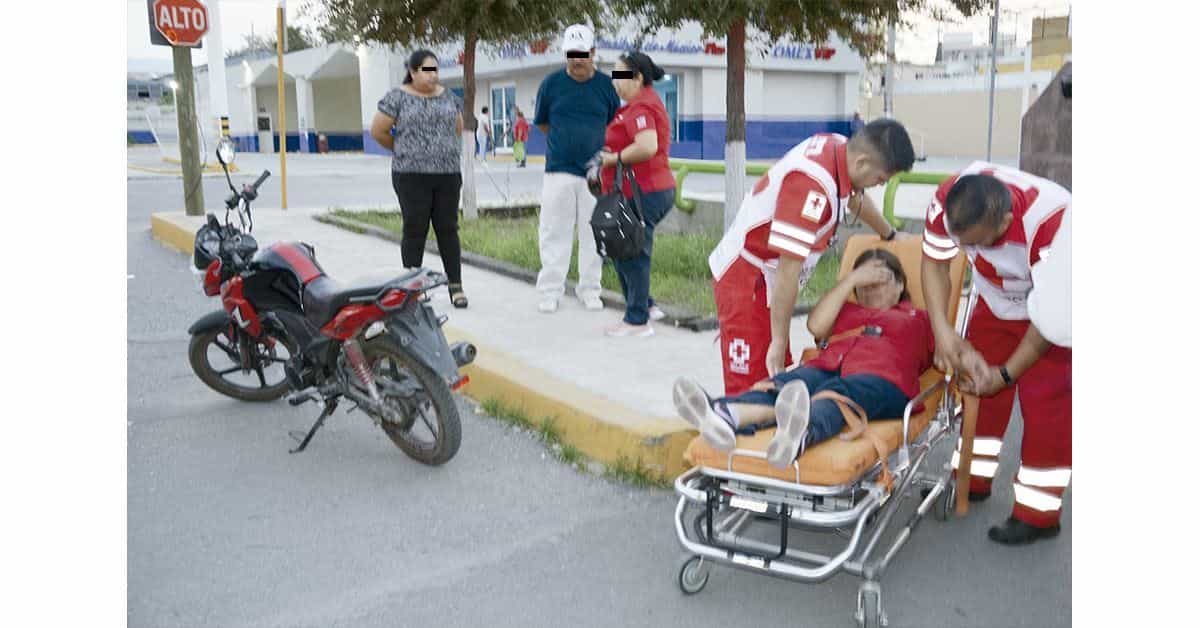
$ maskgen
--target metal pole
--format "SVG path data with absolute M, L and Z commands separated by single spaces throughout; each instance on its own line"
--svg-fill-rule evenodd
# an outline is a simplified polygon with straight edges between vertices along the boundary
M 997 69 L 998 26 L 999 18 L 999 0 L 993 0 L 993 12 L 991 28 L 992 48 L 991 52 L 990 75 L 989 98 L 988 132 L 987 137 L 987 153 L 986 160 L 991 162 L 992 154 L 993 124 L 994 111 L 995 89 Z
M 286 167 L 286 97 L 283 64 L 283 53 L 285 28 L 284 24 L 285 14 L 284 16 L 285 0 L 280 0 L 277 10 L 277 80 L 278 102 L 278 126 L 280 141 L 280 175 L 281 197 L 281 209 L 287 210 Z
M 222 22 L 220 12 L 220 0 L 209 0 L 207 4 L 209 13 L 209 29 L 205 37 L 210 61 L 208 65 L 210 105 L 210 119 L 204 121 L 207 129 L 212 129 L 213 119 L 227 121 L 229 112 L 223 43 L 221 30 Z M 213 62 L 212 59 L 217 59 L 223 62 Z M 227 127 L 223 135 L 228 135 Z
M 887 37 L 887 48 L 886 52 L 887 60 L 885 74 L 884 105 L 884 117 L 889 118 L 894 118 L 895 59 L 896 34 L 894 22 L 890 22 L 888 26 Z

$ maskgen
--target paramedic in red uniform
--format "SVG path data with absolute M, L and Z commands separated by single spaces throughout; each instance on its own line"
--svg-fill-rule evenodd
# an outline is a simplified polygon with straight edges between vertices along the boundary
M 1063 493 L 1071 478 L 1071 349 L 1051 344 L 1030 321 L 1027 302 L 1057 297 L 1039 294 L 1033 278 L 1043 276 L 1040 265 L 1058 252 L 1052 250 L 1059 227 L 1071 204 L 1071 194 L 1059 184 L 1020 171 L 977 161 L 939 187 L 928 210 L 924 232 L 922 273 L 924 289 L 936 341 L 935 363 L 942 371 L 951 368 L 962 375 L 961 389 L 981 396 L 970 470 L 970 499 L 977 501 L 989 496 L 1015 395 L 1019 395 L 1024 428 L 1019 469 L 1013 482 L 1015 503 L 1009 520 L 988 530 L 989 539 L 1006 544 L 1026 543 L 1058 535 Z M 962 248 L 972 263 L 978 297 L 965 340 L 959 338 L 945 315 L 949 289 L 949 261 Z M 958 450 L 951 465 L 958 466 Z
M 862 190 L 884 183 L 896 173 L 909 170 L 915 160 L 909 134 L 899 122 L 881 118 L 866 125 L 848 140 L 839 134 L 816 134 L 793 148 L 760 179 L 740 207 L 737 215 L 709 259 L 719 323 L 725 394 L 731 396 L 746 391 L 757 382 L 781 373 L 791 361 L 789 333 L 797 296 L 836 233 L 844 208 L 848 207 L 885 240 L 896 238 L 896 232 Z

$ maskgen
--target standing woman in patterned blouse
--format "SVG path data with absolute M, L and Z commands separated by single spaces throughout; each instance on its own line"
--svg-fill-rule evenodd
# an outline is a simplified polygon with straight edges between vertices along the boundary
M 371 127 L 371 136 L 383 147 L 394 152 L 391 164 L 393 186 L 399 201 L 403 218 L 401 253 L 404 267 L 416 268 L 422 265 L 427 233 L 432 222 L 444 268 L 449 280 L 450 299 L 455 308 L 465 308 L 469 303 L 462 289 L 461 266 L 461 246 L 458 234 L 458 207 L 462 182 L 461 165 L 462 102 L 453 92 L 438 83 L 438 59 L 433 52 L 421 48 L 408 58 L 406 77 L 401 86 L 388 92 L 379 102 Z

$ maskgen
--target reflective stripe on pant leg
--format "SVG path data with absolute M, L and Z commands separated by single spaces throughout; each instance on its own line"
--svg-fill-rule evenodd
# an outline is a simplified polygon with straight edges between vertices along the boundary
M 1018 380 L 1017 385 L 1024 426 L 1020 466 L 1014 484 L 1015 499 L 1013 516 L 1032 525 L 1043 527 L 1054 525 L 1060 520 L 1062 505 L 1061 498 L 1071 479 L 1071 423 L 1072 419 L 1071 396 L 1071 350 L 1053 346 Z
M 560 298 L 563 294 L 570 261 L 575 213 L 573 192 L 568 184 L 571 175 L 560 173 L 546 173 L 543 178 L 543 186 L 539 216 L 539 253 L 541 265 L 537 280 L 537 289 L 543 298 Z

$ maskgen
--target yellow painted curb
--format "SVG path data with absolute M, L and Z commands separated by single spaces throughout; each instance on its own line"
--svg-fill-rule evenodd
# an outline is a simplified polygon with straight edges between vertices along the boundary
M 552 417 L 563 442 L 572 444 L 589 457 L 611 464 L 623 458 L 632 463 L 640 460 L 643 466 L 664 479 L 670 480 L 688 468 L 683 459 L 683 452 L 696 433 L 677 418 L 660 418 L 643 414 L 490 348 L 465 333 L 448 325 L 442 328 L 450 342 L 467 341 L 476 345 L 478 352 L 475 362 L 462 369 L 471 379 L 463 392 L 477 401 L 495 399 L 510 407 L 520 408 L 536 425 L 544 417 Z
M 678 419 L 649 416 L 601 396 L 491 348 L 464 332 L 447 325 L 442 328 L 450 342 L 466 341 L 476 345 L 478 353 L 474 363 L 462 369 L 471 381 L 461 392 L 479 402 L 490 398 L 520 409 L 536 423 L 544 417 L 552 417 L 563 442 L 572 444 L 589 457 L 605 463 L 614 463 L 623 458 L 631 463 L 641 462 L 643 467 L 669 481 L 688 468 L 683 459 L 683 451 L 696 433 Z M 151 229 L 154 237 L 165 245 L 188 255 L 192 255 L 195 230 L 179 212 L 164 212 L 151 215 Z
M 163 212 L 152 214 L 151 219 L 151 228 L 152 236 L 167 246 L 190 256 L 193 252 L 195 231 L 190 225 L 180 224 L 179 219 L 183 217 L 177 212 Z

